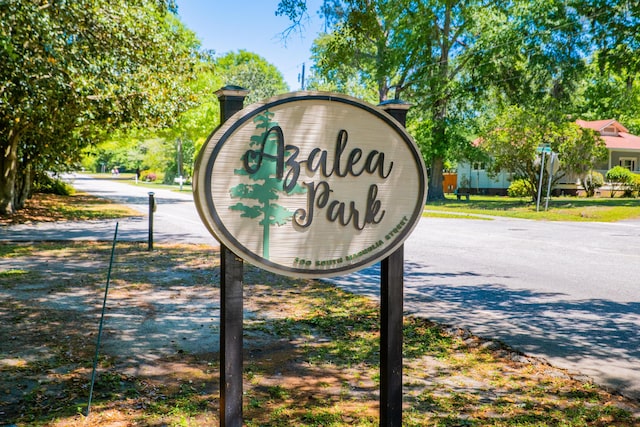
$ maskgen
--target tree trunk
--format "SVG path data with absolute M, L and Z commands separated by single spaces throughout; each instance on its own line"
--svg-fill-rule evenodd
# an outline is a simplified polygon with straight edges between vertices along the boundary
M 448 145 L 445 120 L 447 113 L 447 98 L 443 96 L 435 102 L 433 113 L 434 126 L 432 131 L 433 137 L 433 156 L 431 162 L 427 201 L 437 201 L 445 199 L 443 188 L 444 154 Z
M 440 156 L 434 156 L 431 161 L 430 176 L 428 184 L 428 190 L 427 201 L 437 201 L 445 199 L 443 188 L 443 177 L 444 159 Z
M 437 97 L 434 103 L 432 114 L 434 126 L 433 131 L 433 146 L 434 152 L 431 163 L 430 176 L 427 199 L 429 201 L 439 201 L 445 199 L 443 187 L 444 175 L 443 177 L 445 155 L 449 143 L 446 131 L 446 120 L 448 111 L 449 89 L 446 88 L 447 82 L 453 79 L 449 64 L 449 60 L 450 48 L 453 42 L 450 39 L 452 21 L 451 14 L 456 2 L 445 2 L 444 18 L 443 25 L 440 31 L 440 59 L 437 71 L 437 76 L 436 91 Z
M 24 208 L 27 199 L 31 198 L 31 191 L 35 173 L 34 174 L 31 162 L 30 162 L 25 165 L 20 166 L 16 174 L 14 189 L 14 198 L 13 203 L 14 211 Z
M 15 130 L 10 130 L 7 140 L 5 140 L 0 148 L 2 150 L 0 154 L 0 215 L 10 215 L 14 213 L 16 209 L 14 205 L 15 185 L 18 164 L 17 159 L 18 144 L 19 138 Z

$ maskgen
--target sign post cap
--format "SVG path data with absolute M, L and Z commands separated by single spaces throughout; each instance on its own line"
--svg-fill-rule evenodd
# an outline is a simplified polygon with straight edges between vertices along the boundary
M 406 109 L 406 110 L 410 109 L 413 105 L 413 104 L 407 102 L 399 99 L 393 99 L 389 100 L 386 100 L 378 104 L 378 106 L 384 109 Z
M 250 91 L 240 86 L 234 85 L 226 85 L 214 93 L 219 97 L 222 96 L 238 96 L 245 97 Z

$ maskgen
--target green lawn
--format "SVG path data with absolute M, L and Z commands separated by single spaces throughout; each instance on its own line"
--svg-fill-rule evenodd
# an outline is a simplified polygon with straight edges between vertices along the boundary
M 611 222 L 640 218 L 640 199 L 628 198 L 600 198 L 558 197 L 550 200 L 548 210 L 544 212 L 544 199 L 540 204 L 540 211 L 536 212 L 536 203 L 527 199 L 497 196 L 486 196 L 472 195 L 470 201 L 458 200 L 452 196 L 441 202 L 429 202 L 425 207 L 425 216 L 449 216 L 456 215 L 475 216 L 479 215 L 498 216 L 503 216 L 528 219 L 562 221 L 588 221 Z
M 184 184 L 181 191 L 179 184 L 165 184 L 160 181 L 156 181 L 150 182 L 141 180 L 135 183 L 135 173 L 121 173 L 115 177 L 109 173 L 93 173 L 88 175 L 97 179 L 114 180 L 119 182 L 151 189 L 166 189 L 178 192 L 180 191 L 192 193 L 192 188 L 191 184 Z

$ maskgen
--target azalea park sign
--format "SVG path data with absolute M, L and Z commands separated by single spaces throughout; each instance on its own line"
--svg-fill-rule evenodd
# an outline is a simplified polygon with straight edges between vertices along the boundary
M 355 271 L 375 263 L 399 247 L 409 235 L 421 216 L 426 196 L 426 172 L 420 152 L 413 140 L 400 124 L 384 111 L 350 97 L 330 93 L 299 92 L 278 97 L 250 106 L 235 114 L 213 133 L 203 147 L 196 165 L 194 195 L 199 214 L 210 232 L 222 243 L 243 259 L 272 272 L 295 277 L 330 277 Z
M 426 196 L 426 171 L 419 149 L 402 124 L 409 105 L 398 102 L 384 106 L 389 112 L 344 95 L 319 92 L 298 92 L 276 97 L 242 108 L 247 91 L 230 85 L 217 92 L 221 107 L 221 124 L 208 139 L 200 151 L 194 170 L 194 200 L 201 218 L 210 232 L 221 244 L 220 367 L 220 427 L 239 427 L 243 425 L 242 416 L 243 261 L 282 275 L 313 278 L 331 277 L 356 271 L 381 261 L 380 286 L 381 327 L 380 332 L 380 426 L 402 426 L 402 379 L 403 243 L 421 218 Z

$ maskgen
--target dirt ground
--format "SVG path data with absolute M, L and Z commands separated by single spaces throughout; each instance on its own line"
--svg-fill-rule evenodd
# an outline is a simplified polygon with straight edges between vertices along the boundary
M 202 245 L 158 245 L 153 253 L 137 243 L 117 244 L 98 359 L 98 372 L 90 417 L 85 417 L 109 263 L 110 242 L 43 242 L 0 245 L 0 426 L 128 426 L 219 425 L 219 269 L 217 249 Z M 244 354 L 245 425 L 378 425 L 377 334 L 379 323 L 376 305 L 361 297 L 350 296 L 317 281 L 293 281 L 247 266 L 245 273 L 245 311 Z M 405 377 L 406 425 L 531 425 L 535 424 L 496 424 L 494 420 L 536 413 L 541 422 L 535 425 L 561 425 L 551 421 L 566 411 L 581 407 L 588 422 L 562 425 L 640 426 L 630 413 L 640 414 L 638 403 L 600 389 L 584 379 L 522 355 L 494 342 L 486 342 L 454 328 L 442 328 L 423 320 L 406 320 Z
M 190 425 L 217 425 L 219 370 L 219 274 L 216 250 L 205 246 L 162 246 L 149 254 L 144 245 L 130 245 L 117 251 L 109 288 L 99 353 L 98 376 L 92 418 L 83 417 L 88 401 L 92 364 L 96 349 L 109 257 L 109 243 L 58 243 L 36 244 L 24 243 L 0 261 L 0 318 L 0 420 L 35 425 L 50 418 L 44 425 L 154 425 L 154 416 L 143 415 L 150 405 L 163 400 L 175 405 L 181 398 L 198 393 L 199 413 L 192 418 Z M 295 353 L 293 347 L 306 339 L 274 340 L 272 334 L 257 329 L 245 332 L 245 358 L 251 369 L 256 354 L 261 358 L 259 371 L 275 371 L 274 378 L 261 381 L 260 390 L 290 388 L 310 394 L 309 399 L 321 400 L 332 394 L 340 395 L 340 376 L 320 372 L 309 366 L 282 380 L 283 372 L 292 365 L 288 362 Z M 269 292 L 261 292 L 245 300 L 245 323 L 260 324 L 266 317 L 279 318 L 284 308 Z M 262 282 L 266 273 L 252 270 L 245 276 L 247 293 L 255 292 L 252 275 Z M 131 419 L 147 419 L 141 424 L 131 424 Z M 376 386 L 370 383 L 372 394 Z

